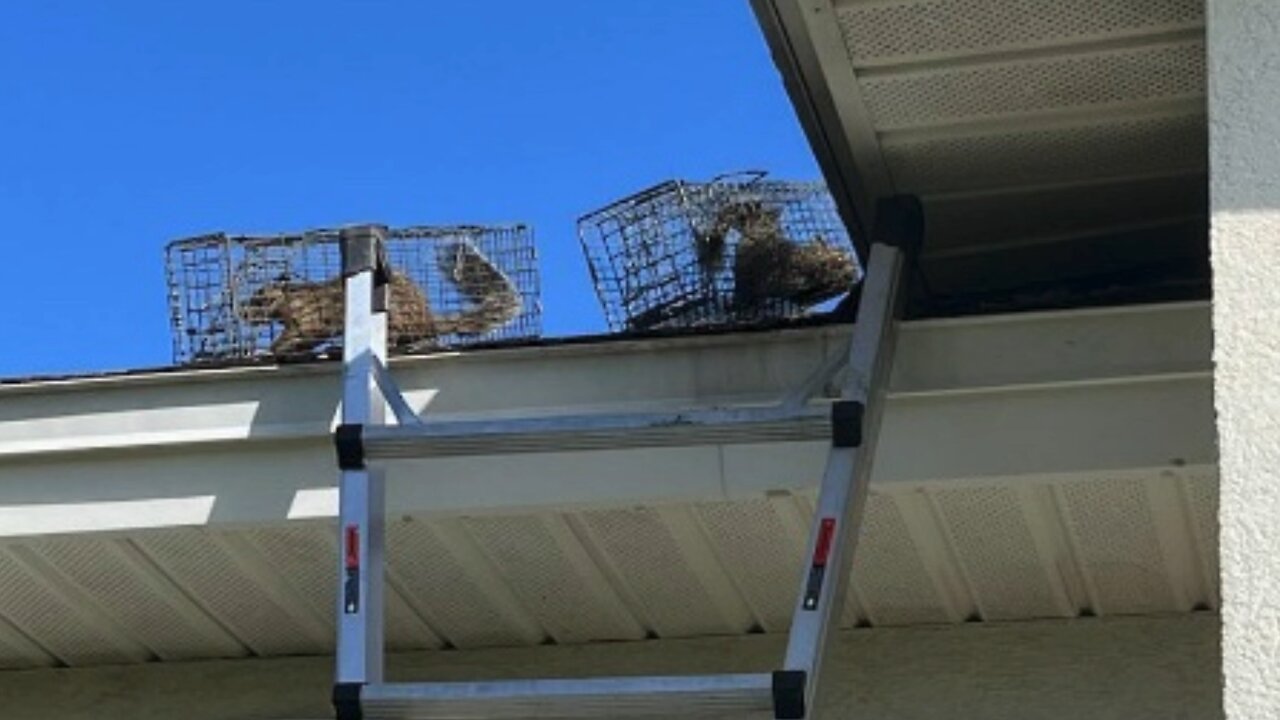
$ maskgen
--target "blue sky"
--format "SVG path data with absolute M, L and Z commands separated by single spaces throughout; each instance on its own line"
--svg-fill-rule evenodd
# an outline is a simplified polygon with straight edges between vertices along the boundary
M 702 178 L 737 168 L 763 168 L 782 178 L 815 178 L 818 174 L 746 0 L 669 0 L 627 3 L 590 0 L 454 2 L 256 1 L 185 2 L 8 0 L 0 4 L 0 249 L 0 376 L 163 365 L 171 360 L 162 249 L 168 240 L 208 231 L 281 231 L 375 219 L 388 224 L 523 221 L 536 227 L 542 263 L 546 334 L 560 335 L 602 331 L 605 326 L 575 236 L 574 220 L 586 211 L 668 177 Z

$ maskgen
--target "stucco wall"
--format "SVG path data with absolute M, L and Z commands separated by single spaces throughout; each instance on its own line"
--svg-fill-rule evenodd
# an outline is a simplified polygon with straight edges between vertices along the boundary
M 880 720 L 1070 720 L 1216 720 L 1221 717 L 1217 663 L 1219 623 L 1215 614 L 1158 618 L 1108 619 L 852 631 L 840 636 L 831 668 L 835 684 L 824 703 L 824 718 L 876 718 Z M 326 657 L 271 660 L 172 663 L 125 667 L 0 673 L 0 690 L 6 720 L 146 720 L 153 718 L 192 720 L 298 719 L 327 717 L 331 662 Z M 780 636 L 751 636 L 742 638 L 419 654 L 393 656 L 392 679 L 470 679 L 493 677 L 768 670 L 782 653 Z
M 1208 4 L 1210 79 L 1212 249 L 1214 279 L 1215 389 L 1220 444 L 1221 492 L 1221 552 L 1224 627 L 1223 640 L 1226 712 L 1231 719 L 1280 717 L 1280 480 L 1275 469 L 1280 468 L 1280 3 L 1275 0 L 1210 0 Z

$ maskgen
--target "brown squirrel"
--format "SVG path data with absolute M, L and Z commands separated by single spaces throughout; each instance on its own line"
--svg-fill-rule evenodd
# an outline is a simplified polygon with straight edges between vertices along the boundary
M 789 242 L 781 222 L 781 210 L 756 200 L 729 203 L 720 209 L 708 230 L 695 233 L 697 260 L 705 277 L 713 277 L 723 264 L 729 232 L 737 231 L 739 235 L 733 261 L 733 307 L 737 312 L 755 313 L 778 301 L 809 307 L 837 297 L 852 289 L 856 274 L 855 262 L 847 251 L 819 236 L 804 244 Z
M 522 311 L 522 300 L 513 282 L 469 243 L 459 242 L 443 247 L 439 254 L 440 268 L 471 306 L 457 313 L 437 314 L 430 309 L 425 293 L 407 274 L 393 269 L 390 273 L 388 288 L 388 345 L 398 348 L 411 348 L 431 344 L 444 335 L 476 336 L 503 326 L 512 321 Z M 342 276 L 319 282 L 297 282 L 283 277 L 260 288 L 237 309 L 238 316 L 251 325 L 280 325 L 283 329 L 270 345 L 270 353 L 281 356 L 313 353 L 316 348 L 341 336 L 344 325 L 344 285 Z

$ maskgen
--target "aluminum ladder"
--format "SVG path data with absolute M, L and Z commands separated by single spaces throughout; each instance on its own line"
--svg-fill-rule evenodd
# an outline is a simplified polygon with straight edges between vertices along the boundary
M 645 717 L 810 719 L 829 639 L 839 618 L 864 508 L 894 344 L 896 320 L 902 306 L 908 255 L 918 246 L 924 229 L 920 205 L 913 197 L 899 197 L 880 202 L 848 354 L 826 365 L 807 385 L 772 407 L 698 409 L 677 413 L 564 416 L 492 421 L 431 422 L 418 417 L 398 390 L 386 366 L 387 267 L 381 226 L 352 226 L 340 234 L 346 302 L 342 419 L 334 434 L 340 472 L 340 534 L 336 677 L 333 698 L 338 720 L 394 718 L 424 720 Z M 830 436 L 831 446 L 820 489 L 785 657 L 776 672 L 754 674 L 612 677 L 475 682 L 388 683 L 384 680 L 383 607 L 384 567 L 385 461 L 410 457 L 758 442 Z M 808 398 L 843 368 L 839 398 L 823 407 Z M 397 423 L 386 422 L 389 408 Z

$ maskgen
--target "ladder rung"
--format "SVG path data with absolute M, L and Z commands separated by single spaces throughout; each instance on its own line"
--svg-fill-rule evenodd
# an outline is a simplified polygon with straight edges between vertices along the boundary
M 375 684 L 364 687 L 360 698 L 364 718 L 371 720 L 504 720 L 546 718 L 644 718 L 648 717 L 743 718 L 773 718 L 772 681 L 770 674 L 519 680 L 515 681 Z
M 605 414 L 498 420 L 457 421 L 390 426 L 369 426 L 364 429 L 364 447 L 367 458 L 378 459 L 671 446 L 781 442 L 827 438 L 830 431 L 829 410 L 815 407 L 793 408 L 767 407 L 660 413 Z

